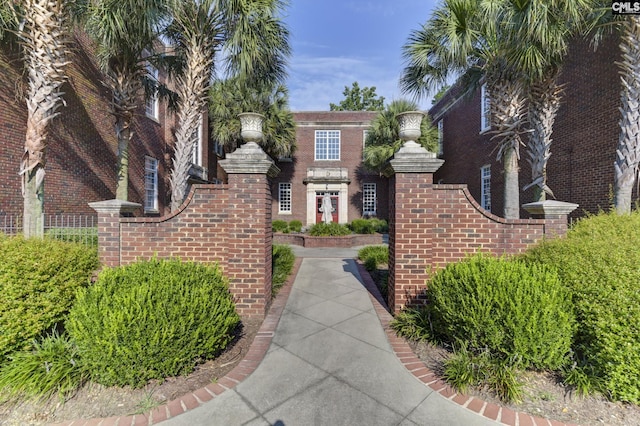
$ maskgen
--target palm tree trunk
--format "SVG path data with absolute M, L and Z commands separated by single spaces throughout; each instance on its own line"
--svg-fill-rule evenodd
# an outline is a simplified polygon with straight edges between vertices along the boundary
M 495 129 L 493 139 L 499 139 L 499 145 L 497 158 L 503 162 L 504 177 L 505 181 L 504 188 L 504 217 L 508 219 L 518 219 L 520 210 L 519 199 L 519 150 L 521 143 L 520 129 L 523 119 L 524 99 L 522 86 L 519 82 L 504 78 L 499 78 L 487 83 L 491 104 L 491 121 Z
M 178 123 L 175 135 L 176 139 L 175 143 L 172 170 L 170 178 L 171 194 L 171 200 L 170 207 L 172 212 L 176 211 L 185 199 L 188 185 L 188 173 L 190 168 L 195 141 L 194 135 L 197 135 L 202 115 L 205 110 L 207 96 L 213 61 L 211 55 L 207 53 L 211 48 L 204 42 L 199 42 L 197 34 L 188 44 L 189 48 L 186 53 L 186 69 L 184 74 L 177 79 L 177 90 L 179 94 L 178 115 Z
M 562 89 L 557 83 L 558 69 L 553 74 L 542 80 L 535 83 L 531 86 L 529 95 L 528 116 L 532 132 L 530 133 L 527 147 L 528 155 L 528 161 L 531 166 L 532 179 L 530 183 L 524 187 L 524 191 L 533 186 L 534 192 L 534 201 L 544 201 L 547 194 L 554 197 L 552 190 L 548 187 L 547 182 L 546 170 L 548 161 L 551 155 L 550 147 L 552 142 L 551 136 L 555 120 L 560 104 Z
M 45 157 L 47 145 L 48 127 L 51 122 L 58 114 L 58 110 L 64 102 L 60 88 L 66 79 L 64 69 L 67 65 L 66 54 L 67 53 L 64 2 L 53 0 L 27 0 L 24 5 L 24 27 L 20 35 L 26 52 L 25 61 L 28 77 L 28 88 L 26 98 L 28 115 L 25 143 L 25 152 L 22 158 L 20 174 L 23 178 L 23 232 L 26 238 L 43 235 Z
M 640 16 L 633 16 L 629 15 L 623 23 L 623 30 L 620 45 L 622 56 L 620 63 L 622 88 L 621 97 L 621 108 L 622 117 L 620 123 L 621 131 L 616 151 L 616 157 L 614 165 L 615 180 L 614 185 L 615 198 L 614 202 L 617 214 L 628 214 L 631 210 L 631 202 L 633 186 L 635 181 L 640 159 L 640 112 L 639 108 L 640 102 Z

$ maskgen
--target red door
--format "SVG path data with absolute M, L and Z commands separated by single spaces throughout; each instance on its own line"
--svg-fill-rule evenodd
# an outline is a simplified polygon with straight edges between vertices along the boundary
M 332 216 L 332 221 L 338 223 L 339 218 L 338 203 L 338 192 L 330 192 L 331 201 L 333 209 Z M 316 223 L 321 223 L 323 214 L 321 210 L 322 203 L 323 197 L 325 193 L 323 191 L 322 193 L 318 192 L 316 195 Z

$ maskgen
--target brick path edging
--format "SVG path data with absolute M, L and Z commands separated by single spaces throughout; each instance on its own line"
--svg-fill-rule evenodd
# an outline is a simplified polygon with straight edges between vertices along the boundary
M 509 408 L 490 403 L 477 398 L 459 393 L 428 368 L 415 354 L 404 338 L 397 336 L 394 330 L 390 327 L 390 323 L 393 318 L 388 309 L 386 304 L 372 278 L 361 262 L 356 262 L 361 276 L 368 291 L 376 312 L 396 356 L 405 367 L 409 371 L 419 380 L 446 398 L 478 414 L 506 425 L 515 426 L 578 426 L 573 424 L 569 424 L 533 416 L 526 413 L 513 411 Z
M 105 418 L 81 419 L 50 424 L 52 426 L 144 426 L 153 425 L 179 415 L 213 399 L 228 389 L 232 389 L 252 373 L 262 361 L 267 352 L 292 288 L 296 276 L 302 262 L 302 258 L 296 258 L 292 273 L 273 301 L 267 315 L 258 331 L 245 356 L 236 367 L 216 382 L 161 405 L 147 413 L 127 416 L 117 416 Z

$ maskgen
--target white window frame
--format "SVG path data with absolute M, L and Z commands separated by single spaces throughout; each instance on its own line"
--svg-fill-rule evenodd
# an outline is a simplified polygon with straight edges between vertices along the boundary
M 488 211 L 491 211 L 491 165 L 486 165 L 481 167 L 480 175 L 481 179 L 481 190 L 480 203 L 483 208 Z
M 438 157 L 443 155 L 444 148 L 444 144 L 443 123 L 443 119 L 439 119 L 437 123 L 438 139 L 437 153 Z
M 292 214 L 292 186 L 290 182 L 280 182 L 279 185 L 279 214 Z
M 158 204 L 158 171 L 159 161 L 155 158 L 149 156 L 145 156 L 145 175 L 144 179 L 145 185 L 145 190 L 144 209 L 145 213 L 156 213 L 159 211 Z
M 488 131 L 491 127 L 491 101 L 487 87 L 487 83 L 483 83 L 481 87 L 481 98 L 480 103 L 481 114 L 480 133 Z
M 202 122 L 200 122 L 196 131 L 192 137 L 195 139 L 195 143 L 193 145 L 192 158 L 192 162 L 194 165 L 202 167 L 203 166 L 202 161 L 203 161 L 202 157 L 202 143 L 203 135 L 202 126 Z
M 375 216 L 377 213 L 377 183 L 363 183 L 363 216 Z
M 340 161 L 341 141 L 341 130 L 316 130 L 315 134 L 314 153 L 315 161 Z M 335 149 L 337 144 L 337 150 Z M 320 141 L 322 145 L 319 144 Z
M 159 119 L 159 102 L 157 90 L 153 95 L 145 99 L 145 112 L 146 116 L 156 121 L 160 120 Z M 149 75 L 158 82 L 159 73 L 158 69 L 151 64 L 147 62 L 146 68 Z
M 363 134 L 362 153 L 362 159 L 364 162 L 365 157 L 366 141 L 369 131 L 370 130 L 363 130 Z

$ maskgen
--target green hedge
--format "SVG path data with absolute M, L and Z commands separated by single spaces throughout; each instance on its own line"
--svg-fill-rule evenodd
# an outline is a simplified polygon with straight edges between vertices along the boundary
M 284 284 L 291 273 L 295 262 L 295 255 L 290 246 L 281 244 L 274 244 L 272 250 L 273 255 L 272 260 L 272 295 L 275 295 Z
M 346 226 L 335 222 L 325 223 L 321 222 L 313 225 L 309 230 L 309 235 L 314 236 L 341 236 L 348 235 L 352 234 L 351 230 Z
M 8 237 L 0 236 L 0 364 L 13 351 L 30 349 L 33 340 L 51 330 L 57 323 L 61 323 L 73 303 L 77 289 L 88 285 L 91 276 L 98 266 L 97 250 L 88 248 L 82 244 L 69 243 L 48 239 L 25 239 L 21 237 Z
M 358 251 L 358 259 L 364 262 L 365 268 L 369 271 L 376 269 L 378 265 L 388 264 L 389 255 L 389 251 L 388 246 L 382 245 L 376 245 L 374 246 L 368 246 L 364 247 Z
M 384 233 L 388 232 L 388 225 L 386 221 L 382 219 L 372 218 L 367 219 L 355 219 L 351 222 L 349 226 L 352 231 L 357 234 L 365 234 Z
M 554 269 L 541 265 L 529 265 L 521 261 L 500 259 L 484 255 L 476 255 L 457 263 L 451 264 L 436 274 L 428 283 L 427 294 L 430 314 L 437 337 L 458 347 L 465 347 L 476 353 L 488 350 L 494 358 L 504 360 L 519 368 L 555 369 L 567 364 L 575 324 L 569 292 L 563 286 Z
M 79 292 L 77 301 L 70 313 L 66 326 L 92 379 L 107 386 L 120 385 L 142 386 L 149 380 L 190 373 L 198 362 L 212 358 L 227 346 L 239 321 L 226 281 L 218 268 L 194 263 L 183 263 L 178 260 L 154 260 L 102 271 L 95 285 Z
M 599 383 L 602 391 L 616 400 L 640 403 L 640 213 L 636 212 L 629 215 L 619 216 L 614 213 L 604 213 L 583 219 L 572 227 L 565 238 L 547 241 L 529 251 L 525 257 L 528 261 L 557 267 L 563 283 L 572 292 L 578 324 L 574 348 L 577 355 L 576 359 L 585 372 L 589 372 L 594 383 Z
M 274 220 L 272 223 L 272 228 L 273 232 L 277 232 L 288 233 L 289 229 L 289 227 L 286 221 L 282 220 Z

